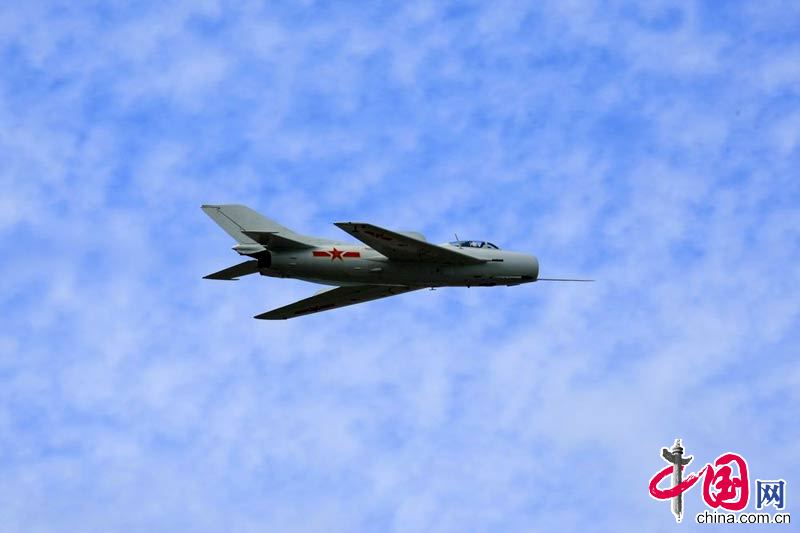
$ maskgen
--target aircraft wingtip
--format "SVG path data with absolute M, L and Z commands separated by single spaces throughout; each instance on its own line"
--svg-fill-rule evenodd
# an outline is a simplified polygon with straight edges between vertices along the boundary
M 263 320 L 284 320 L 288 317 L 279 317 L 269 316 L 270 312 L 266 312 L 258 315 L 253 316 L 254 319 Z

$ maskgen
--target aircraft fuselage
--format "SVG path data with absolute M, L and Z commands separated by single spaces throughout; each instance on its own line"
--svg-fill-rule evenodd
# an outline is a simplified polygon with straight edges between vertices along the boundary
M 470 249 L 452 248 L 487 261 L 481 264 L 462 265 L 390 260 L 370 247 L 342 243 L 312 249 L 277 251 L 269 251 L 269 258 L 261 261 L 259 272 L 264 276 L 299 279 L 319 283 L 336 285 L 359 284 L 420 287 L 517 285 L 538 279 L 539 265 L 537 258 L 531 255 L 511 251 L 492 249 Z

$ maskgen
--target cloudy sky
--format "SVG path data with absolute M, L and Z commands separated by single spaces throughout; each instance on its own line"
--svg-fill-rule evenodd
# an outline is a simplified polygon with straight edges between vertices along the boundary
M 676 528 L 667 503 L 650 499 L 647 481 L 664 465 L 659 450 L 680 436 L 699 466 L 730 449 L 748 458 L 752 478 L 788 480 L 788 510 L 799 514 L 800 367 L 800 4 L 794 1 L 296 2 L 216 1 L 30 1 L 0 6 L 0 246 L 0 531 L 61 531 L 670 531 Z M 198 209 L 202 203 L 244 203 L 302 233 L 347 239 L 331 222 L 356 219 L 423 233 L 433 242 L 472 237 L 539 256 L 543 276 L 590 276 L 595 284 L 537 284 L 513 288 L 428 290 L 285 322 L 253 321 L 253 315 L 309 295 L 320 288 L 303 282 L 251 277 L 235 283 L 205 281 L 201 276 L 238 262 L 231 239 Z M 686 495 L 687 531 L 703 506 L 699 484 Z

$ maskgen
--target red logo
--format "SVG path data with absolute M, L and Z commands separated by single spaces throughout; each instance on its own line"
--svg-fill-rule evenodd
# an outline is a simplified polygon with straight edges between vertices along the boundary
M 312 253 L 314 257 L 330 257 L 332 262 L 337 259 L 343 262 L 343 258 L 360 258 L 360 252 L 338 250 L 335 246 L 331 250 L 327 251 L 317 250 L 313 251 Z
M 729 452 L 719 456 L 713 464 L 706 464 L 699 472 L 690 474 L 677 485 L 666 489 L 659 489 L 658 484 L 666 477 L 673 473 L 674 466 L 667 466 L 651 478 L 649 487 L 651 495 L 655 498 L 661 500 L 671 499 L 691 488 L 703 476 L 703 498 L 706 504 L 713 508 L 721 508 L 731 511 L 742 511 L 746 506 L 749 499 L 749 485 L 747 464 L 744 458 L 737 454 Z M 736 467 L 739 475 L 735 475 L 732 466 Z
M 683 478 L 683 469 L 693 458 L 689 456 L 684 457 L 680 440 L 678 439 L 672 449 L 662 448 L 662 456 L 669 464 L 652 477 L 649 484 L 650 495 L 657 500 L 672 500 L 672 509 L 677 521 L 681 520 L 683 509 L 682 495 L 703 478 L 702 496 L 705 503 L 714 510 L 720 508 L 730 511 L 742 511 L 747 506 L 749 498 L 749 482 L 747 461 L 740 455 L 732 452 L 725 453 L 716 458 L 713 464 L 709 463 L 698 471 Z M 660 489 L 659 484 L 668 476 L 672 476 L 672 487 Z

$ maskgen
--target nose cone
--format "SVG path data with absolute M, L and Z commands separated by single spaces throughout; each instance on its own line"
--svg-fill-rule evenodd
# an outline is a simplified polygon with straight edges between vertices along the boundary
M 504 256 L 504 262 L 501 268 L 504 276 L 515 278 L 514 284 L 534 282 L 538 279 L 539 273 L 539 264 L 538 260 L 535 256 L 518 252 L 507 252 Z
M 532 281 L 536 281 L 538 279 L 539 271 L 539 264 L 538 259 L 534 256 L 530 256 L 531 263 L 530 268 L 530 274 L 532 277 Z

